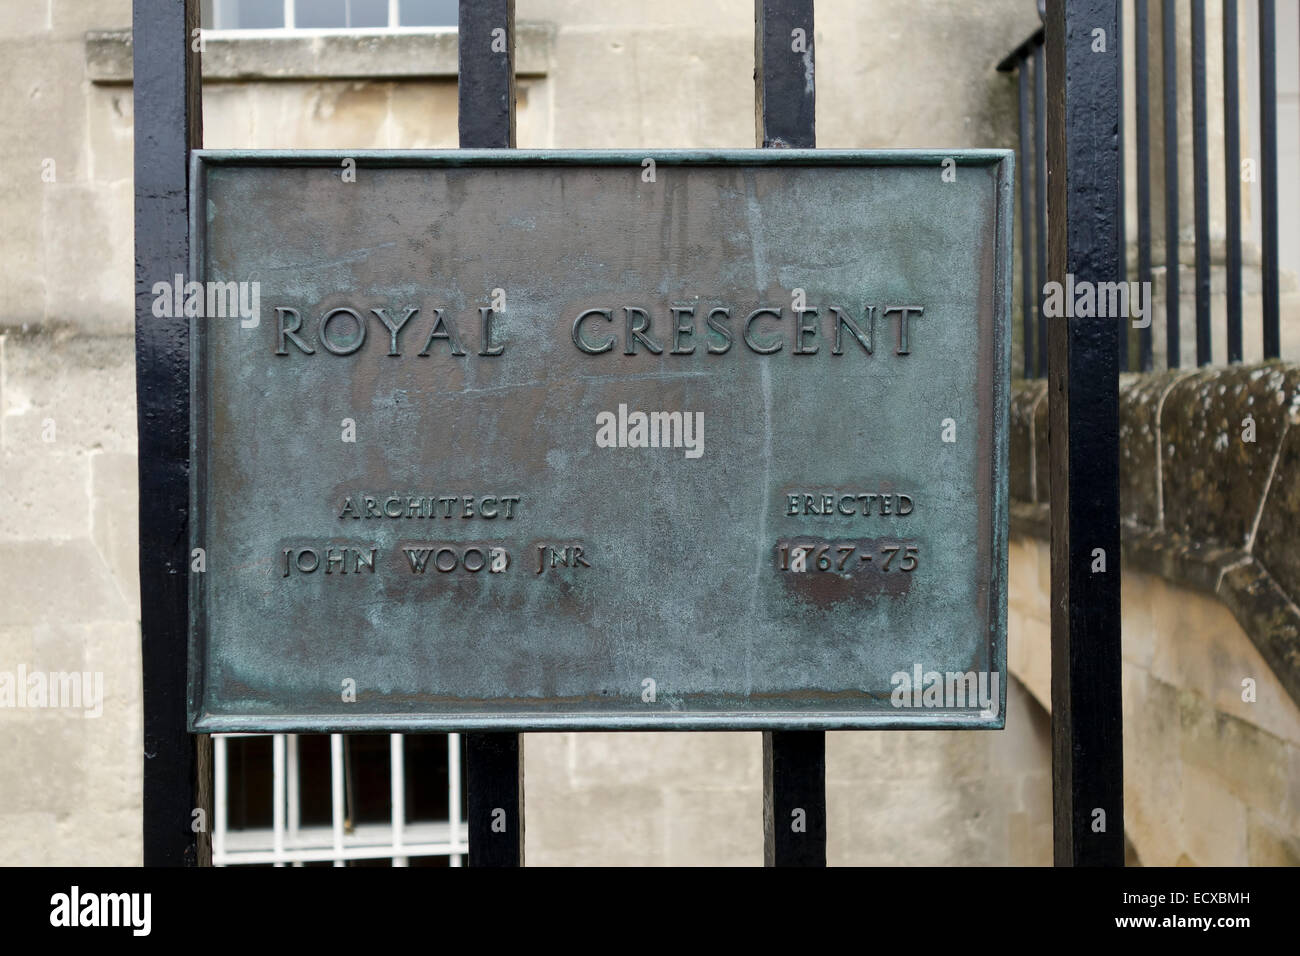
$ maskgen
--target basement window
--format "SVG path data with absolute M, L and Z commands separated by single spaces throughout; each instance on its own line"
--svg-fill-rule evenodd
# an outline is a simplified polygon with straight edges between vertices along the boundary
M 201 0 L 201 24 L 205 30 L 315 31 L 320 30 L 398 30 L 406 28 L 455 27 L 458 23 L 458 0 L 277 0 Z

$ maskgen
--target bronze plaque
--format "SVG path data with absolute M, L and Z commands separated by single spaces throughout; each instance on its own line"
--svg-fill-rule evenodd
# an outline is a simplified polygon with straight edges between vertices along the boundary
M 1012 160 L 1009 151 L 901 152 L 746 150 L 653 152 L 195 153 L 192 277 L 163 308 L 191 317 L 193 367 L 191 726 L 195 731 L 292 731 L 1002 727 L 1005 686 L 1008 344 Z

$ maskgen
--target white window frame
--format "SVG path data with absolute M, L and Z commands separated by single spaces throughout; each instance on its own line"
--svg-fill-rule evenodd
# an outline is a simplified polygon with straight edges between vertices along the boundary
M 272 734 L 273 760 L 273 826 L 233 830 L 228 827 L 229 784 L 227 742 L 232 738 L 269 736 L 260 734 L 217 734 L 213 736 L 214 758 L 214 821 L 212 837 L 213 866 L 263 864 L 300 866 L 307 862 L 331 861 L 337 867 L 351 860 L 390 858 L 394 867 L 406 867 L 411 857 L 447 856 L 451 867 L 459 867 L 468 851 L 468 824 L 462 819 L 461 790 L 460 734 L 448 734 L 448 820 L 407 823 L 405 808 L 405 766 L 402 734 L 390 734 L 390 824 L 356 824 L 349 833 L 345 831 L 343 736 L 331 733 L 331 826 L 300 826 L 298 734 Z
M 203 34 L 218 37 L 229 37 L 282 36 L 290 32 L 301 35 L 383 32 L 397 31 L 404 32 L 422 32 L 456 30 L 456 25 L 432 26 L 405 26 L 400 24 L 400 0 L 387 0 L 387 25 L 379 27 L 353 28 L 349 27 L 305 28 L 296 26 L 296 0 L 282 0 L 284 26 L 265 28 L 228 28 L 216 27 L 204 29 Z M 213 0 L 213 17 L 220 23 L 219 9 L 228 0 Z

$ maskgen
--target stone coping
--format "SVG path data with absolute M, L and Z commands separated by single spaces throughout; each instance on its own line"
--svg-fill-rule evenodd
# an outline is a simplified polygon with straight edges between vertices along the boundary
M 458 31 L 454 28 L 325 32 L 261 31 L 208 33 L 205 37 L 201 71 L 206 80 L 223 81 L 455 79 L 458 71 Z M 85 36 L 86 72 L 91 82 L 99 84 L 130 84 L 133 76 L 131 30 L 89 31 Z M 516 25 L 516 76 L 543 77 L 550 70 L 555 34 L 553 23 L 523 22 Z
M 1228 607 L 1295 701 L 1300 704 L 1300 492 L 1300 426 L 1300 394 L 1300 365 L 1276 362 L 1120 376 L 1120 487 L 1124 565 L 1215 596 Z M 1043 380 L 1015 383 L 1010 412 L 1011 533 L 1050 539 L 1047 386 Z

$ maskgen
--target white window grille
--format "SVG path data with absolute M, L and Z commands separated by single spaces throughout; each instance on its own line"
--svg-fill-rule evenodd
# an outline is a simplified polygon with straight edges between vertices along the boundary
M 357 822 L 352 797 L 353 772 L 346 760 L 343 735 L 329 735 L 329 823 L 302 824 L 303 799 L 299 735 L 214 734 L 214 819 L 212 845 L 214 866 L 269 864 L 275 866 L 331 863 L 341 867 L 357 861 L 390 860 L 393 866 L 407 866 L 412 858 L 446 857 L 448 866 L 459 867 L 468 851 L 468 828 L 462 817 L 461 736 L 446 734 L 447 819 L 407 821 L 407 771 L 404 738 L 402 734 L 389 734 L 388 822 Z M 270 737 L 272 745 L 270 826 L 230 827 L 233 781 L 229 753 L 232 740 Z
M 458 0 L 201 0 L 201 24 L 205 30 L 225 31 L 230 30 L 308 31 L 315 30 L 389 30 L 437 27 L 456 27 L 458 20 Z

